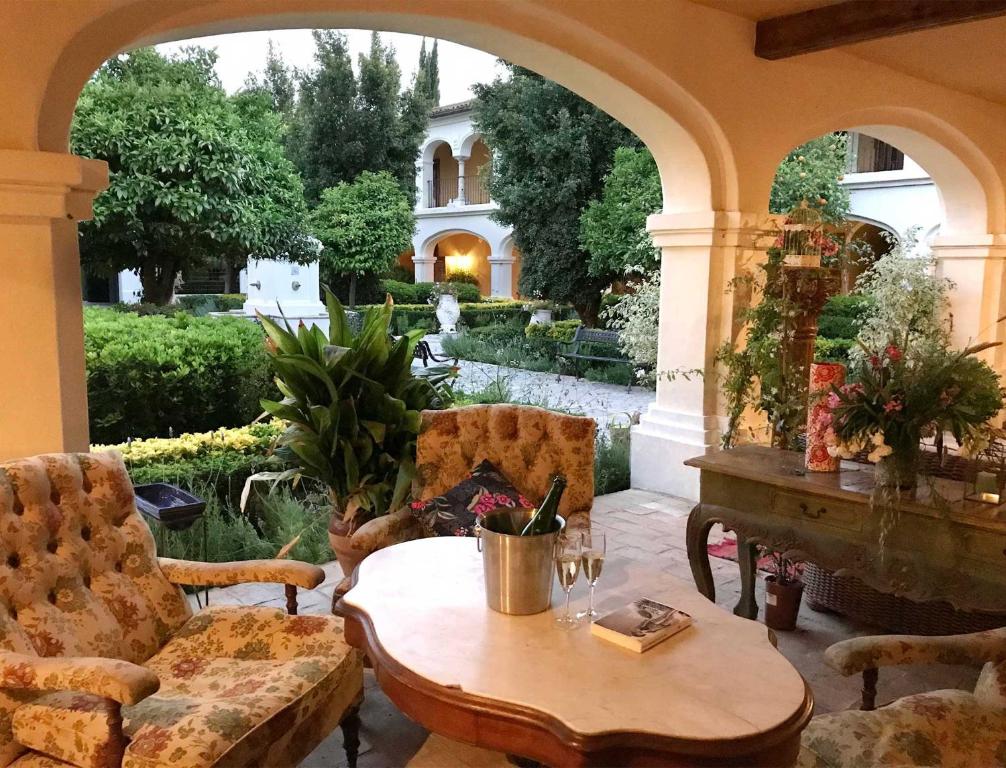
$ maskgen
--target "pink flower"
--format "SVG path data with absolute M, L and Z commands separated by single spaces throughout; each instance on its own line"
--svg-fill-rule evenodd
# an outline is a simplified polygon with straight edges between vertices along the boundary
M 895 398 L 885 403 L 883 407 L 886 414 L 887 413 L 898 412 L 902 410 L 903 406 L 902 402 L 896 398 Z
M 881 366 L 881 360 L 879 356 L 875 354 L 872 354 L 869 359 L 871 366 L 876 369 Z
M 886 347 L 885 354 L 890 361 L 896 363 L 902 359 L 903 355 L 902 351 L 897 347 L 892 344 Z
M 522 508 L 533 508 L 535 505 L 529 500 L 525 497 L 519 493 L 518 498 L 518 502 Z
M 826 404 L 828 408 L 833 410 L 841 406 L 842 402 L 838 394 L 832 391 L 827 397 Z
M 513 499 L 506 495 L 501 493 L 495 495 L 495 501 L 497 506 L 514 507 L 515 503 Z
M 424 508 L 427 503 L 421 500 L 416 501 L 410 502 L 409 506 L 411 510 L 420 510 Z

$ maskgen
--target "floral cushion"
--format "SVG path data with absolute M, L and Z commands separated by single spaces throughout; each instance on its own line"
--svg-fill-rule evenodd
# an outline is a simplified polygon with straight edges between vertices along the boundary
M 62 691 L 41 696 L 17 709 L 13 718 L 13 736 L 21 745 L 82 768 L 104 768 L 120 765 L 125 743 L 121 727 L 121 717 L 118 703 L 108 698 L 71 691 Z
M 412 502 L 410 506 L 415 517 L 428 532 L 441 536 L 472 536 L 476 522 L 498 508 L 533 507 L 534 503 L 521 495 L 490 461 L 483 460 L 459 483 L 443 494 L 430 499 Z
M 124 755 L 123 768 L 198 768 L 219 762 L 246 764 L 236 756 L 261 759 L 275 742 L 317 714 L 318 708 L 331 707 L 340 715 L 362 693 L 362 657 L 344 642 L 342 620 L 332 616 L 288 616 L 278 609 L 235 607 L 208 608 L 195 616 L 146 665 L 160 676 L 161 690 L 132 707 L 123 707 L 124 729 L 131 740 Z
M 1006 708 L 986 705 L 970 693 L 957 690 L 946 690 L 906 697 L 875 711 L 846 711 L 815 717 L 803 733 L 799 768 L 864 768 L 868 766 L 900 767 L 905 766 L 954 766 L 958 768 L 987 768 L 991 766 L 1006 766 Z

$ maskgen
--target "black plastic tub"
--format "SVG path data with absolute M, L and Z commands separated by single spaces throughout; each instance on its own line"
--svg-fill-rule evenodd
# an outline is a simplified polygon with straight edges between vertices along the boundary
M 206 505 L 205 501 L 173 485 L 165 483 L 153 483 L 134 486 L 137 509 L 145 516 L 162 524 L 169 530 L 183 530 L 189 528 L 194 522 L 202 517 Z

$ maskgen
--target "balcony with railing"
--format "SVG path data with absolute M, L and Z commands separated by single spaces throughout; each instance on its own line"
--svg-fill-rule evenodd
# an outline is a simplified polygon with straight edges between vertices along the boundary
M 444 207 L 452 203 L 463 205 L 483 205 L 491 202 L 488 187 L 488 180 L 483 174 L 472 174 L 461 177 L 455 177 L 435 179 L 427 181 L 426 198 L 426 207 L 431 208 Z

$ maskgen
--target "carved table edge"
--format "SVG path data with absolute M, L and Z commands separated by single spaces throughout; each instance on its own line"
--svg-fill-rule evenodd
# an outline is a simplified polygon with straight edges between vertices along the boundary
M 689 739 L 628 730 L 582 734 L 573 730 L 555 716 L 528 706 L 467 693 L 459 687 L 439 685 L 410 670 L 392 657 L 381 644 L 369 615 L 361 608 L 340 601 L 340 615 L 344 616 L 347 643 L 365 652 L 373 664 L 379 680 L 384 674 L 416 695 L 404 701 L 385 690 L 386 695 L 407 715 L 424 724 L 421 711 L 426 700 L 477 717 L 490 717 L 520 731 L 526 744 L 542 738 L 552 740 L 533 754 L 526 748 L 521 753 L 523 757 L 553 759 L 557 751 L 571 757 L 570 764 L 582 764 L 577 758 L 615 750 L 627 759 L 635 751 L 646 753 L 656 752 L 704 761 L 708 759 L 716 761 L 772 755 L 772 750 L 798 738 L 814 713 L 814 698 L 810 687 L 804 679 L 804 699 L 789 717 L 770 730 L 734 739 Z M 512 751 L 514 739 L 479 739 L 479 734 L 459 735 L 451 733 L 449 737 L 501 752 Z

